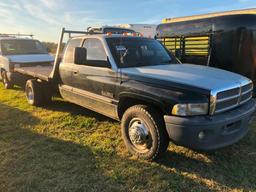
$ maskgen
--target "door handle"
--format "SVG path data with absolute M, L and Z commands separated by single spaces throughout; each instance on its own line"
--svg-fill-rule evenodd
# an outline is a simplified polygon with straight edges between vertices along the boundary
M 73 74 L 76 75 L 78 74 L 78 71 L 73 71 Z

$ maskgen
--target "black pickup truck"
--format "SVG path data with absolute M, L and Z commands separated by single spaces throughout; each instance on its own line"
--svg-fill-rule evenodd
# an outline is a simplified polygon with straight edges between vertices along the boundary
M 235 143 L 248 133 L 248 125 L 256 106 L 256 102 L 252 98 L 253 82 L 247 78 L 237 74 L 219 69 L 203 66 L 187 64 L 182 64 L 156 40 L 142 37 L 122 35 L 100 34 L 86 34 L 71 38 L 65 48 L 61 62 L 57 59 L 60 52 L 60 47 L 65 33 L 80 33 L 73 31 L 67 31 L 63 28 L 54 65 L 44 66 L 21 66 L 13 69 L 14 73 L 18 73 L 26 78 L 27 82 L 25 87 L 28 102 L 33 105 L 41 105 L 50 100 L 53 93 L 58 92 L 66 100 L 121 121 L 121 130 L 123 139 L 128 150 L 134 155 L 143 159 L 154 160 L 166 151 L 170 140 L 177 144 L 197 150 L 214 150 Z

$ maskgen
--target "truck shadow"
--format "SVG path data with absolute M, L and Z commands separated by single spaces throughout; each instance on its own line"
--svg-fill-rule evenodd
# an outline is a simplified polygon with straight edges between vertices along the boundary
M 42 122 L 40 120 L 29 113 L 0 103 L 0 191 L 38 191 L 42 190 L 51 191 L 132 191 L 132 188 L 149 191 L 159 191 L 159 189 L 166 191 L 189 191 L 193 189 L 197 191 L 217 191 L 216 187 L 209 188 L 209 185 L 216 185 L 228 190 L 237 188 L 250 191 L 256 189 L 254 176 L 255 170 L 254 166 L 255 160 L 255 156 L 249 156 L 248 151 L 255 151 L 256 144 L 254 142 L 256 135 L 255 129 L 251 130 L 248 136 L 236 145 L 227 148 L 210 155 L 195 152 L 190 150 L 175 146 L 170 148 L 166 155 L 156 163 L 150 163 L 142 161 L 130 159 L 125 155 L 120 155 L 118 151 L 110 154 L 103 151 L 95 151 L 93 146 L 77 143 L 75 141 L 65 141 L 60 138 L 45 134 L 40 134 L 34 127 Z M 68 112 L 89 117 L 94 117 L 99 121 L 111 121 L 110 119 L 75 105 L 59 100 L 50 105 L 46 109 Z M 159 186 L 157 185 L 163 182 L 167 184 Z
M 112 187 L 112 183 L 97 166 L 96 160 L 91 150 L 86 146 L 81 146 L 77 144 L 49 137 L 36 133 L 36 131 L 31 130 L 32 127 L 40 123 L 40 120 L 26 112 L 8 106 L 0 103 L 0 187 L 0 191 L 63 191 L 63 190 L 67 191 L 89 189 L 96 191 L 113 190 L 115 186 Z
M 40 119 L 33 116 L 29 113 L 7 105 L 0 103 L 0 191 L 133 191 L 133 189 L 137 189 L 149 191 L 159 191 L 162 186 L 155 188 L 150 188 L 164 179 L 169 183 L 162 190 L 183 189 L 178 182 L 185 182 L 195 188 L 199 188 L 205 190 L 209 190 L 207 186 L 202 185 L 188 178 L 160 167 L 154 167 L 151 163 L 134 160 L 115 154 L 110 154 L 95 150 L 91 147 L 84 144 L 75 143 L 75 141 L 65 141 L 55 136 L 39 133 L 35 127 L 41 123 Z M 174 181 L 167 181 L 175 177 Z
M 67 112 L 73 115 L 83 115 L 87 117 L 91 117 L 96 118 L 97 121 L 103 121 L 116 122 L 116 121 L 112 119 L 98 113 L 85 108 L 69 102 L 63 100 L 59 97 L 55 97 L 54 96 L 53 101 L 46 105 L 40 106 L 43 108 L 49 110 L 61 112 Z M 13 90 L 23 92 L 25 91 L 25 85 L 21 85 L 17 86 L 14 86 Z

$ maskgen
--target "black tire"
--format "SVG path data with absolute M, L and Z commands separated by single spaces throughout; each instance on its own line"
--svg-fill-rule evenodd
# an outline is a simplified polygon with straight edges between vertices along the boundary
M 42 84 L 41 87 L 42 85 L 43 95 L 42 102 L 43 104 L 47 104 L 51 102 L 52 100 L 53 95 L 52 92 L 53 92 L 51 88 L 52 87 L 50 87 L 46 84 Z
M 48 104 L 52 102 L 52 94 L 46 91 L 45 90 L 43 98 L 43 102 L 44 104 Z
M 26 83 L 25 90 L 27 99 L 29 104 L 35 106 L 41 106 L 44 102 L 44 90 L 42 89 L 42 85 L 35 80 L 28 80 Z
M 147 106 L 143 105 L 135 105 L 126 110 L 122 118 L 121 125 L 121 130 L 123 139 L 126 146 L 128 150 L 132 155 L 136 156 L 141 159 L 148 160 L 155 160 L 161 156 L 167 150 L 169 143 L 169 139 L 168 134 L 166 130 L 164 122 L 163 117 L 153 109 Z
M 12 89 L 14 86 L 15 85 L 8 80 L 6 71 L 2 71 L 1 73 L 2 81 L 3 84 L 5 89 Z

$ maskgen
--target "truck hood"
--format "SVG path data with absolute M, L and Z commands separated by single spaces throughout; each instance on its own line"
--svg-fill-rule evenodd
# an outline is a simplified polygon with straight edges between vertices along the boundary
M 17 63 L 29 63 L 46 62 L 50 62 L 54 61 L 54 59 L 51 55 L 47 54 L 31 54 L 27 55 L 10 55 L 6 57 L 12 62 Z
M 215 68 L 205 66 L 189 64 L 170 64 L 168 65 L 161 65 L 149 66 L 133 68 L 122 68 L 121 71 L 124 75 L 140 77 L 140 80 L 143 81 L 143 78 L 150 79 L 153 83 L 157 83 L 164 82 L 165 86 L 176 84 L 180 84 L 192 87 L 194 87 L 210 91 L 216 91 L 225 90 L 234 87 L 238 87 L 242 84 L 249 83 L 249 79 L 241 75 L 227 71 Z

